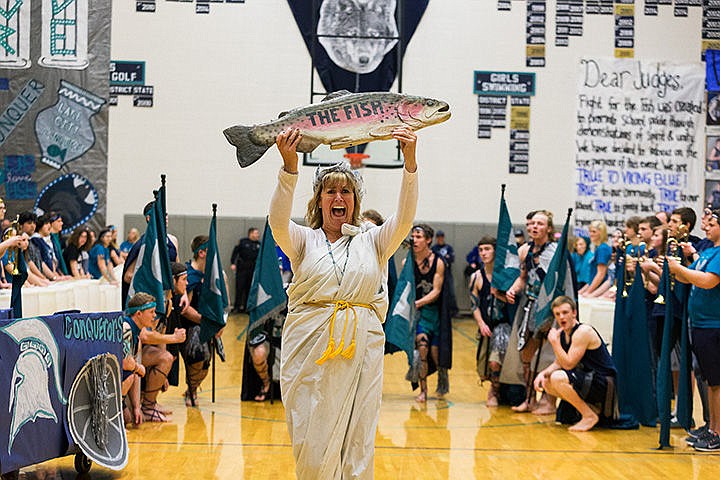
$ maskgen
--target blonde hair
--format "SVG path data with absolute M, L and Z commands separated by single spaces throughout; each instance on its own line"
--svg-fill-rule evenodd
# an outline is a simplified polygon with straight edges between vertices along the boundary
M 533 212 L 532 218 L 537 215 L 542 215 L 547 218 L 548 230 L 548 236 L 551 241 L 553 240 L 553 235 L 555 231 L 553 221 L 553 213 L 547 210 L 537 210 Z
M 360 223 L 360 200 L 357 181 L 353 174 L 340 171 L 331 171 L 324 175 L 315 187 L 313 195 L 308 203 L 305 219 L 309 227 L 315 229 L 322 227 L 323 223 L 322 211 L 320 207 L 320 200 L 323 190 L 330 186 L 346 185 L 352 189 L 354 200 L 354 208 L 352 215 L 351 223 L 357 227 Z
M 605 222 L 601 220 L 594 220 L 590 223 L 589 228 L 594 228 L 600 232 L 600 243 L 605 243 L 608 239 L 607 226 Z

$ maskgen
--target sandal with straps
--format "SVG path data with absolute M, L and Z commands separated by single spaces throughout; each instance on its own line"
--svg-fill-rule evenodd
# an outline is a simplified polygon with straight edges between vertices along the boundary
M 263 389 L 254 397 L 254 401 L 259 402 L 263 402 L 269 397 L 270 393 L 270 385 L 268 382 L 268 385 L 263 387 Z
M 143 404 L 141 407 L 141 411 L 143 415 L 143 420 L 147 422 L 169 422 L 170 420 L 167 416 L 157 409 L 155 403 L 151 404 Z
M 192 392 L 188 389 L 184 394 L 185 402 L 186 407 L 197 407 L 198 405 L 197 391 Z

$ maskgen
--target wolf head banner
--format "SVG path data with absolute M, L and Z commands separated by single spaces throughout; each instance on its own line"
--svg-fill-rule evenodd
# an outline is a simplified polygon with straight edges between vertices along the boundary
M 310 9 L 306 0 L 288 0 L 291 9 L 308 49 L 313 57 L 314 65 L 327 92 L 346 90 L 353 92 L 389 91 L 397 75 L 398 57 L 397 42 L 401 38 L 404 50 L 412 37 L 428 4 L 428 0 L 314 0 Z M 401 25 L 396 24 L 399 10 Z
M 40 206 L 35 202 L 41 192 L 47 191 L 43 206 L 45 211 L 48 203 L 74 226 L 88 222 L 94 227 L 104 226 L 107 173 L 107 99 L 109 95 L 110 34 L 111 0 L 0 0 L 0 77 L 7 80 L 8 91 L 0 98 L 0 196 L 7 201 L 10 216 Z M 64 194 L 50 196 L 62 183 Z

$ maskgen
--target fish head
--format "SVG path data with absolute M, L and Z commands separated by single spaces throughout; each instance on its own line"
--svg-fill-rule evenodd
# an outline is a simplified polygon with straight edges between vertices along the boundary
M 450 118 L 451 114 L 449 106 L 446 102 L 429 98 L 413 96 L 406 96 L 399 101 L 397 108 L 398 115 L 404 123 L 416 130 L 431 125 L 444 122 Z

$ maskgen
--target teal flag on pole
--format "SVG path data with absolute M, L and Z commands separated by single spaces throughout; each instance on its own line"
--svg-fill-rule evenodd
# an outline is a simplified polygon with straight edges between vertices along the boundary
M 568 247 L 568 239 L 570 219 L 573 209 L 569 209 L 561 235 L 541 287 L 537 300 L 537 313 L 535 317 L 535 325 L 530 327 L 533 332 L 538 328 L 545 331 L 553 324 L 553 316 L 551 308 L 552 303 L 558 296 L 566 296 L 574 300 L 578 299 L 573 267 Z
M 658 418 L 657 401 L 655 397 L 654 372 L 650 347 L 650 340 L 647 322 L 647 313 L 645 299 L 645 289 L 640 267 L 636 268 L 633 282 L 624 301 L 624 307 L 621 330 L 614 329 L 614 332 L 624 337 L 622 344 L 617 344 L 613 337 L 613 356 L 617 370 L 617 389 L 620 411 L 634 416 L 642 424 L 646 426 L 655 427 Z M 625 350 L 616 352 L 616 346 Z M 620 304 L 616 303 L 616 310 Z M 618 291 L 618 296 L 623 295 Z
M 281 312 L 287 306 L 287 295 L 283 286 L 274 239 L 268 221 L 266 220 L 261 246 L 258 254 L 247 302 L 247 309 L 249 314 L 248 339 L 252 338 L 255 330 L 263 327 L 268 319 Z
M 162 240 L 157 243 L 160 250 L 161 262 L 161 267 L 163 287 L 166 290 L 173 290 L 173 284 L 169 254 L 167 244 L 167 225 L 166 220 L 167 216 L 166 201 L 166 188 L 163 175 L 162 185 L 158 191 L 156 203 L 158 207 L 158 213 L 156 216 L 158 238 Z
M 506 185 L 502 184 L 497 235 L 495 251 L 495 260 L 491 285 L 496 289 L 502 291 L 507 291 L 518 277 L 520 273 L 519 266 L 519 260 L 517 243 L 513 231 L 513 226 L 511 221 L 504 194 Z
M 408 364 L 412 364 L 415 341 L 415 334 L 417 317 L 415 305 L 416 295 L 415 277 L 413 268 L 414 260 L 411 248 L 407 255 L 404 265 L 397 282 L 393 299 L 390 306 L 385 324 L 386 342 L 390 348 L 386 348 L 387 354 L 402 350 L 408 355 Z
M 210 225 L 208 245 L 204 275 L 198 305 L 198 311 L 202 316 L 200 334 L 200 342 L 207 342 L 226 324 L 225 315 L 225 309 L 228 305 L 228 299 L 217 241 L 216 222 L 216 205 L 213 205 L 213 214 Z
M 672 348 L 671 341 L 671 333 L 673 329 L 674 317 L 673 313 L 674 295 L 670 285 L 670 276 L 667 262 L 664 262 L 661 278 L 658 287 L 658 298 L 663 298 L 665 303 L 661 350 L 660 354 L 656 380 L 657 404 L 660 425 L 659 446 L 661 448 L 670 446 L 671 411 L 672 389 L 672 378 L 670 357 Z
M 149 213 L 150 218 L 148 222 L 144 238 L 144 242 L 139 251 L 134 274 L 128 295 L 128 299 L 138 292 L 144 292 L 152 295 L 156 301 L 156 312 L 160 314 L 165 314 L 164 289 L 162 278 L 162 263 L 164 258 L 167 261 L 167 254 L 163 257 L 161 252 L 160 243 L 165 244 L 158 240 L 157 218 L 161 213 L 159 207 L 158 202 L 154 202 L 153 207 Z

